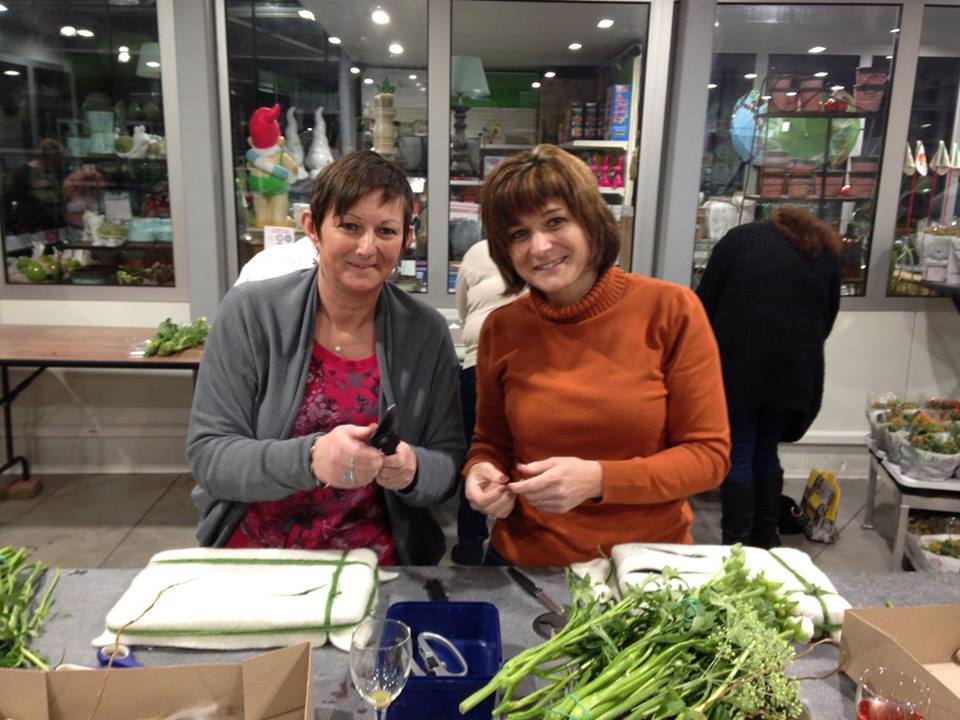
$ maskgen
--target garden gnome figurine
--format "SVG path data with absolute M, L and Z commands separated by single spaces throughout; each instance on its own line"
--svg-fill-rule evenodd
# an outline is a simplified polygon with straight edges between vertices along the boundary
M 250 116 L 248 141 L 251 147 L 246 154 L 249 176 L 249 188 L 252 193 L 257 227 L 263 227 L 269 225 L 288 226 L 288 186 L 296 179 L 299 167 L 285 150 L 278 120 L 281 107 L 277 104 L 271 107 L 260 107 Z
M 331 151 L 327 140 L 325 122 L 322 115 L 323 107 L 319 106 L 315 112 L 315 119 L 313 131 L 313 138 L 306 159 L 305 163 L 310 170 L 309 176 L 314 179 L 322 168 L 333 161 Z
M 287 150 L 294 161 L 299 167 L 297 180 L 302 180 L 309 177 L 304 167 L 304 151 L 300 139 L 295 107 L 290 107 L 286 114 L 287 122 L 284 134 Z

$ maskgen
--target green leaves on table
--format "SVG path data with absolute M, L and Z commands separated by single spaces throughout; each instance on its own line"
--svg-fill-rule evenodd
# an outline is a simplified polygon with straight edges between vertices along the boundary
M 46 658 L 30 648 L 30 643 L 38 637 L 53 604 L 52 594 L 61 574 L 57 569 L 42 596 L 35 602 L 35 598 L 40 589 L 42 579 L 48 568 L 40 562 L 29 563 L 25 548 L 3 547 L 0 551 L 0 668 L 30 668 L 49 669 Z
M 173 322 L 168 318 L 163 321 L 152 339 L 146 346 L 144 352 L 145 356 L 169 356 L 185 350 L 203 345 L 211 327 L 204 317 L 200 317 L 194 322 L 181 325 Z

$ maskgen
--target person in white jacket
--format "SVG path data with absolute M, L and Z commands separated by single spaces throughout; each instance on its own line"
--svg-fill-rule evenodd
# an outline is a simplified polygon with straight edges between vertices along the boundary
M 456 296 L 458 313 L 463 324 L 462 335 L 465 352 L 460 378 L 460 390 L 464 429 L 468 448 L 471 442 L 476 416 L 476 373 L 477 351 L 481 327 L 488 314 L 493 310 L 515 299 L 520 295 L 504 295 L 505 284 L 490 255 L 487 240 L 481 240 L 470 247 L 464 255 L 459 268 L 456 285 Z M 458 543 L 452 548 L 451 556 L 455 563 L 466 565 L 481 565 L 484 553 L 484 543 L 488 537 L 487 518 L 483 513 L 473 510 L 464 496 L 464 488 L 461 484 L 457 524 Z

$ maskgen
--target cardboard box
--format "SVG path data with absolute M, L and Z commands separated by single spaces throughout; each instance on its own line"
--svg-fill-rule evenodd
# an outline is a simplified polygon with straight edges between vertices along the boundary
M 18 720 L 87 720 L 92 712 L 106 673 L 110 673 L 95 720 L 132 720 L 166 716 L 187 708 L 215 703 L 219 705 L 218 717 L 224 720 L 314 720 L 310 644 L 302 643 L 291 647 L 259 655 L 237 664 L 205 664 L 106 670 L 72 670 L 47 672 L 28 670 L 0 670 L 0 717 Z
M 842 631 L 841 656 L 844 660 L 843 671 L 856 683 L 864 670 L 869 667 L 888 667 L 916 677 L 921 680 L 932 690 L 932 710 L 926 720 L 955 720 L 960 717 L 960 666 L 951 660 L 960 647 L 960 604 L 947 605 L 894 608 L 852 609 L 846 611 Z

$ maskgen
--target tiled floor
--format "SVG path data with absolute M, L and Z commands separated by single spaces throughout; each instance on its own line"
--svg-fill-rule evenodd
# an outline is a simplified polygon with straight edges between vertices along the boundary
M 46 476 L 42 494 L 33 500 L 0 502 L 0 545 L 28 546 L 33 558 L 58 567 L 141 567 L 159 550 L 193 546 L 196 515 L 189 494 L 193 482 L 189 475 L 89 475 L 81 476 Z M 837 543 L 830 545 L 808 542 L 803 535 L 784 536 L 784 543 L 807 551 L 823 570 L 852 569 L 881 572 L 888 568 L 895 512 L 890 491 L 883 487 L 879 492 L 874 524 L 884 534 L 860 528 L 866 493 L 866 481 L 842 481 L 841 532 Z M 700 543 L 719 543 L 719 493 L 713 492 L 692 499 L 696 520 L 693 537 Z M 442 564 L 449 564 L 449 548 L 455 541 L 456 499 L 437 510 L 448 540 L 448 553 Z M 802 495 L 803 481 L 788 481 L 785 491 L 798 501 Z

